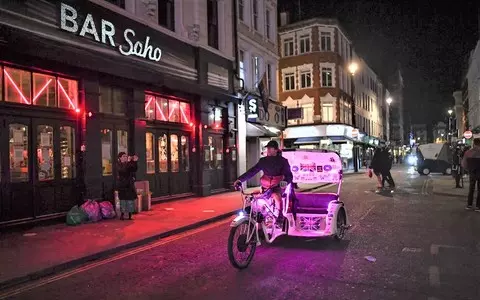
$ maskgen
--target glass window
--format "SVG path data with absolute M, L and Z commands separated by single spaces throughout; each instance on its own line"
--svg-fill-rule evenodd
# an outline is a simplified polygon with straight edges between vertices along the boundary
M 28 127 L 24 125 L 20 124 L 10 124 L 9 127 L 10 134 L 9 139 L 10 173 L 10 178 L 11 182 L 25 182 L 29 180 L 28 161 L 29 154 L 28 151 L 29 146 L 28 143 Z
M 332 44 L 331 40 L 332 40 L 330 32 L 322 32 L 320 33 L 321 45 L 321 51 L 332 51 Z
M 292 38 L 288 38 L 284 40 L 284 56 L 290 56 L 294 55 L 294 39 Z
M 215 168 L 218 169 L 223 169 L 223 139 L 220 137 L 219 136 L 216 140 L 215 147 L 213 152 L 215 155 L 214 159 L 215 163 Z
M 252 64 L 253 78 L 254 82 L 253 82 L 257 88 L 260 78 L 260 69 L 259 71 L 260 66 L 259 57 L 255 56 L 252 56 Z
M 242 21 L 244 21 L 244 6 L 245 8 L 244 2 L 243 0 L 239 0 L 238 3 L 238 8 L 239 6 L 238 11 L 239 19 Z
M 153 133 L 147 132 L 146 135 L 146 165 L 147 171 L 146 169 L 147 174 L 154 174 L 155 172 L 155 165 L 154 144 L 154 137 Z
M 71 109 L 76 109 L 78 106 L 78 81 L 61 78 L 58 78 L 57 82 L 58 86 L 58 107 L 62 108 Z
M 187 136 L 182 136 L 181 139 L 181 143 L 183 166 L 183 171 L 187 172 L 190 170 L 189 165 L 190 167 L 189 154 L 189 141 Z
M 303 71 L 300 73 L 301 79 L 301 88 L 310 88 L 312 87 L 311 76 L 311 72 L 310 70 L 308 71 Z
M 321 71 L 322 81 L 322 87 L 333 87 L 333 83 L 332 68 L 328 67 L 322 67 Z
M 267 84 L 269 95 L 273 95 L 274 93 L 272 83 L 273 76 L 272 75 L 272 69 L 271 64 L 267 64 L 266 66 L 267 80 Z
M 176 135 L 170 135 L 170 152 L 171 168 L 171 172 L 178 172 L 179 170 L 179 151 L 178 136 Z
M 304 35 L 300 36 L 300 54 L 301 54 L 305 53 L 310 52 L 310 36 L 308 35 Z
M 60 144 L 61 166 L 61 178 L 66 179 L 75 178 L 76 174 L 75 173 L 75 129 L 71 127 L 67 126 L 61 126 L 60 129 Z
M 30 97 L 31 99 L 31 73 L 27 71 L 5 67 L 4 70 L 5 82 L 4 80 L 5 88 L 5 101 L 26 104 L 31 104 Z
M 100 86 L 99 110 L 100 113 L 112 114 L 112 91 L 110 87 L 106 86 Z
M 164 172 L 168 172 L 168 167 L 167 146 L 168 142 L 167 140 L 167 136 L 168 135 L 164 134 L 158 138 L 158 150 L 159 168 L 159 172 L 164 173 Z
M 169 102 L 167 99 L 159 97 L 156 97 L 156 105 L 155 103 L 156 109 L 156 120 L 164 121 L 168 121 L 167 116 L 169 116 Z
M 206 144 L 204 146 L 204 168 L 207 169 L 212 169 L 213 167 L 213 137 L 209 136 L 206 140 Z
M 158 3 L 158 23 L 163 26 L 173 31 L 175 30 L 175 9 L 174 0 L 159 0 Z
M 218 50 L 219 46 L 218 29 L 219 29 L 218 22 L 218 5 L 217 0 L 207 0 L 207 19 L 208 45 Z
M 180 122 L 179 102 L 180 101 L 170 100 L 169 100 L 169 105 L 168 103 L 169 110 L 168 121 L 173 122 Z
M 185 102 L 180 102 L 180 109 L 181 119 L 181 123 L 189 124 L 190 122 L 191 111 L 190 110 L 190 104 Z
M 37 105 L 51 107 L 57 107 L 56 98 L 56 88 L 55 83 L 56 85 L 55 77 L 37 73 L 33 73 L 33 93 L 32 104 Z
M 102 158 L 102 166 L 103 170 L 102 172 L 103 176 L 108 176 L 112 175 L 113 170 L 112 172 L 113 161 L 112 156 L 113 156 L 112 151 L 112 130 L 108 129 L 103 129 L 101 130 Z
M 334 105 L 331 103 L 325 103 L 323 104 L 322 105 L 322 121 L 325 122 L 334 122 Z
M 155 118 L 155 112 L 156 100 L 154 96 L 149 95 L 145 95 L 145 117 L 150 120 L 156 119 Z
M 265 14 L 266 20 L 266 35 L 267 39 L 270 39 L 271 35 L 270 30 L 271 32 L 271 26 L 270 15 L 270 11 L 268 10 L 266 10 L 266 16 Z
M 294 90 L 295 88 L 295 74 L 293 73 L 289 73 L 284 75 L 284 89 L 285 91 Z
M 256 30 L 258 30 L 258 4 L 257 0 L 253 0 L 252 2 L 253 22 L 253 28 Z
M 125 115 L 125 110 L 128 99 L 128 91 L 120 88 L 108 86 L 100 86 L 99 110 L 101 113 L 117 115 Z
M 1 101 L 5 100 L 3 98 L 3 69 L 1 65 L 0 68 L 0 101 Z
M 119 130 L 117 132 L 117 153 L 124 152 L 128 155 L 128 133 L 127 131 Z
M 53 180 L 55 176 L 54 169 L 54 162 L 53 131 L 53 127 L 45 125 L 38 125 L 37 128 L 37 165 L 38 181 L 44 181 Z

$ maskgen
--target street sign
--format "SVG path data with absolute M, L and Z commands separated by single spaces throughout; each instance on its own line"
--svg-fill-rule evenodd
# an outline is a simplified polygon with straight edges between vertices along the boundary
M 474 134 L 470 131 L 465 131 L 463 135 L 465 139 L 471 139 L 473 135 Z
M 352 129 L 352 137 L 354 138 L 358 137 L 359 133 L 359 130 L 357 128 L 353 128 L 355 129 Z

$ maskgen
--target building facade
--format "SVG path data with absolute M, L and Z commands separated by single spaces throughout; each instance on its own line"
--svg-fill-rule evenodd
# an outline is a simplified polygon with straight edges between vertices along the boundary
M 403 93 L 404 86 L 403 77 L 400 68 L 399 68 L 393 77 L 390 84 L 392 97 L 393 99 L 391 106 L 390 112 L 391 134 L 390 140 L 396 151 L 402 149 L 404 145 L 406 145 L 407 136 L 405 128 L 404 116 Z
M 468 70 L 466 76 L 466 89 L 468 100 L 468 114 L 467 116 L 470 129 L 476 134 L 480 133 L 480 40 L 476 46 L 474 50 L 471 52 L 468 65 Z
M 238 152 L 239 156 L 238 165 L 239 173 L 242 173 L 257 163 L 267 142 L 272 139 L 280 140 L 280 133 L 286 126 L 286 109 L 278 102 L 277 87 L 278 48 L 277 19 L 277 0 L 237 0 L 237 19 L 238 59 L 238 71 L 242 84 L 240 91 L 240 96 L 244 101 L 244 105 L 239 107 L 238 116 L 239 123 L 238 128 Z M 265 82 L 269 100 L 268 107 L 264 107 L 262 98 L 259 92 L 259 85 L 263 78 Z M 249 180 L 248 185 L 253 186 L 259 186 L 259 175 Z
M 1 176 L 0 225 L 41 220 L 62 215 L 74 205 L 82 202 L 84 198 L 113 200 L 117 155 L 121 152 L 139 155 L 139 164 L 135 179 L 148 181 L 153 198 L 157 200 L 194 194 L 206 195 L 227 189 L 236 176 L 236 147 L 237 101 L 233 96 L 233 42 L 232 1 L 205 0 L 192 2 L 187 0 L 167 1 L 68 1 L 30 1 L 2 2 L 0 16 L 0 63 L 2 87 L 0 91 L 0 123 L 2 127 L 0 138 Z
M 354 86 L 348 66 L 353 62 L 360 64 L 359 68 L 368 67 L 364 62 L 359 60 L 354 53 L 350 39 L 337 20 L 318 18 L 288 24 L 288 15 L 284 13 L 280 15 L 283 22 L 279 30 L 279 99 L 288 109 L 288 127 L 284 133 L 284 142 L 286 147 L 312 148 L 326 148 L 339 152 L 343 160 L 344 168 L 351 169 L 365 164 L 364 149 L 378 145 L 379 138 L 383 138 L 383 115 L 378 93 L 383 99 L 383 89 L 377 90 L 380 86 L 377 80 L 371 92 L 368 82 L 366 89 L 361 76 L 353 76 L 359 80 L 358 89 Z M 356 95 L 354 103 L 352 93 Z M 366 74 L 368 70 L 362 70 Z M 372 98 L 375 90 L 375 98 Z

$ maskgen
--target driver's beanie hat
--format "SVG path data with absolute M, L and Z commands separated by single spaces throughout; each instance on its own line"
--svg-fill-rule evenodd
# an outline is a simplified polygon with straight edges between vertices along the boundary
M 279 148 L 279 146 L 277 142 L 272 140 L 268 142 L 266 146 L 266 148 L 273 148 L 278 150 Z

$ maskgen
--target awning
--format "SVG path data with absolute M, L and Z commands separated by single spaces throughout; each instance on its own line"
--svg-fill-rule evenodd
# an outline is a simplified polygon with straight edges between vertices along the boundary
M 278 137 L 280 133 L 275 133 L 269 130 L 263 126 L 258 124 L 255 124 L 247 122 L 246 128 L 247 130 L 246 131 L 247 137 Z
M 298 138 L 294 143 L 295 145 L 306 144 L 319 144 L 321 140 L 321 137 L 306 137 L 302 138 Z

